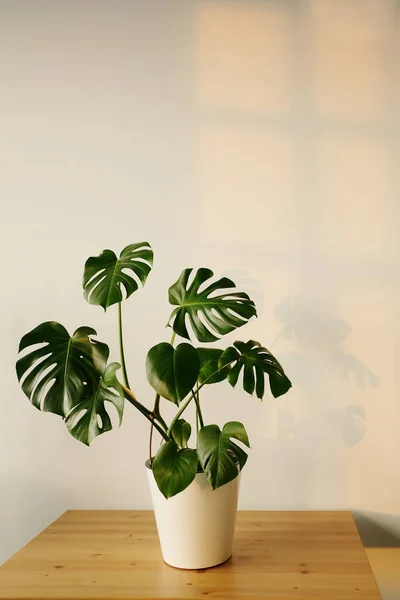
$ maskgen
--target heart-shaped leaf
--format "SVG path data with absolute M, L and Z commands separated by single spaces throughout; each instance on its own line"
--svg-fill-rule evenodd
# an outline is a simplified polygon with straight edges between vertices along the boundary
M 179 449 L 175 441 L 170 441 L 161 445 L 155 458 L 152 463 L 152 468 L 155 480 L 161 492 L 167 499 L 179 493 L 188 487 L 195 477 L 197 470 L 198 459 L 196 451 L 191 449 Z
M 201 465 L 209 481 L 214 489 L 218 488 L 236 478 L 238 474 L 238 467 L 242 470 L 247 460 L 247 454 L 230 438 L 234 438 L 249 447 L 249 442 L 247 434 L 243 424 L 236 422 L 229 422 L 224 426 L 222 430 L 216 425 L 208 425 L 202 428 L 198 433 L 197 452 Z
M 123 249 L 118 259 L 112 250 L 104 250 L 98 257 L 91 257 L 86 261 L 83 279 L 84 297 L 89 303 L 102 306 L 106 310 L 109 306 L 123 301 L 123 287 L 127 298 L 138 289 L 138 279 L 143 286 L 153 265 L 153 252 L 147 241 L 129 245 Z
M 124 402 L 124 396 L 123 391 L 116 377 L 116 372 L 121 366 L 115 362 L 107 366 L 103 376 L 98 379 L 97 387 L 90 395 L 85 398 L 71 410 L 66 419 L 66 425 L 72 435 L 86 445 L 90 445 L 91 441 L 97 436 L 112 429 L 112 425 L 111 420 L 104 403 L 109 402 L 116 408 L 119 419 L 119 426 L 122 421 Z
M 219 367 L 221 368 L 229 364 L 232 366 L 227 377 L 230 384 L 234 387 L 237 383 L 240 372 L 243 370 L 243 387 L 246 392 L 252 395 L 255 389 L 258 398 L 262 399 L 265 391 L 265 376 L 268 375 L 271 392 L 275 398 L 285 394 L 291 387 L 291 383 L 277 359 L 265 348 L 261 346 L 259 342 L 251 340 L 246 343 L 238 341 L 224 351 L 219 360 Z
M 223 352 L 223 350 L 215 348 L 208 348 L 198 347 L 197 350 L 200 360 L 200 369 L 198 377 L 199 384 L 214 384 L 223 381 L 227 377 L 229 370 L 229 366 L 219 370 L 219 360 Z
M 173 425 L 171 430 L 171 434 L 173 439 L 176 443 L 176 444 L 182 448 L 186 447 L 186 446 L 191 434 L 191 426 L 188 422 L 183 419 L 178 419 Z
M 72 408 L 94 392 L 97 386 L 99 377 L 104 371 L 109 352 L 108 346 L 90 338 L 97 333 L 94 329 L 87 327 L 79 327 L 71 337 L 66 329 L 60 324 L 54 321 L 43 323 L 24 336 L 21 340 L 19 347 L 19 353 L 31 347 L 31 351 L 18 359 L 16 366 L 18 379 L 24 392 L 36 408 L 66 417 Z
M 187 316 L 196 339 L 201 342 L 210 342 L 220 339 L 216 336 L 222 336 L 245 324 L 251 317 L 256 315 L 256 309 L 253 302 L 246 293 L 236 291 L 234 282 L 225 277 L 218 280 L 201 289 L 198 289 L 213 276 L 213 272 L 205 268 L 198 269 L 190 285 L 188 285 L 189 277 L 193 269 L 184 270 L 175 284 L 169 288 L 169 302 L 173 305 L 177 305 L 170 317 L 169 321 L 176 333 L 182 337 L 190 339 L 186 324 Z M 224 289 L 224 293 L 215 295 L 215 293 Z
M 180 344 L 175 348 L 167 342 L 163 342 L 151 348 L 147 354 L 146 363 L 146 368 L 147 378 L 150 384 L 159 395 L 177 404 L 187 396 L 194 386 L 197 380 L 200 364 L 198 354 L 195 348 L 187 343 Z

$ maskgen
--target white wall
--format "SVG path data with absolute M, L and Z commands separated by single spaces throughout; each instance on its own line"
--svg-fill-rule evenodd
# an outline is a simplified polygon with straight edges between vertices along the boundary
M 226 385 L 212 388 L 203 397 L 206 420 L 220 424 L 236 418 L 246 423 L 252 443 L 251 456 L 243 476 L 241 508 L 354 508 L 368 524 L 376 522 L 400 536 L 399 419 L 399 299 L 400 3 L 396 0 L 305 0 L 247 1 L 0 0 L 0 165 L 2 281 L 1 306 L 0 563 L 67 508 L 148 508 L 150 504 L 143 464 L 147 454 L 148 424 L 127 405 L 123 427 L 97 439 L 89 450 L 71 437 L 59 417 L 35 410 L 17 386 L 14 365 L 19 337 L 44 320 L 58 320 L 71 330 L 82 324 L 93 325 L 117 357 L 116 311 L 86 305 L 80 289 L 83 261 L 109 247 L 118 251 L 130 242 L 150 240 L 157 259 L 147 285 L 125 305 L 126 337 L 131 380 L 137 395 L 150 405 L 153 399 L 142 368 L 147 348 L 169 336 L 164 328 L 169 312 L 166 290 L 185 266 L 210 266 L 218 275 L 229 274 L 258 302 L 260 317 L 233 337 L 259 339 L 280 357 L 295 385 L 287 397 L 262 403 Z

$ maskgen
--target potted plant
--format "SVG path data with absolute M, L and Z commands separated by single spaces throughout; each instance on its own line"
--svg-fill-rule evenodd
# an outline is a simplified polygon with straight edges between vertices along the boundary
M 112 429 L 107 402 L 115 407 L 121 424 L 125 401 L 129 401 L 150 423 L 150 451 L 146 466 L 164 561 L 171 565 L 182 568 L 206 568 L 223 562 L 231 556 L 240 474 L 248 458 L 243 446 L 249 447 L 248 437 L 243 423 L 228 421 L 221 429 L 217 424 L 204 424 L 200 397 L 207 386 L 227 381 L 233 387 L 241 379 L 244 391 L 263 400 L 267 377 L 273 397 L 277 397 L 287 392 L 292 385 L 276 358 L 257 341 L 237 342 L 226 348 L 204 346 L 245 325 L 256 313 L 255 305 L 246 293 L 238 291 L 232 281 L 225 277 L 215 280 L 210 269 L 185 269 L 169 290 L 169 301 L 174 307 L 166 325 L 173 330 L 170 342 L 162 342 L 151 348 L 146 357 L 146 376 L 155 393 L 154 405 L 150 409 L 136 397 L 129 383 L 124 353 L 121 306 L 146 280 L 152 268 L 154 254 L 149 244 L 145 242 L 126 246 L 118 258 L 111 249 L 88 259 L 84 267 L 83 282 L 84 297 L 90 303 L 107 309 L 116 304 L 118 311 L 120 362 L 109 362 L 109 347 L 95 338 L 97 332 L 88 326 L 79 327 L 71 336 L 61 324 L 53 321 L 44 322 L 21 338 L 16 367 L 18 379 L 25 394 L 37 409 L 60 415 L 71 435 L 88 446 L 96 436 Z M 193 426 L 182 416 L 190 403 L 195 407 L 196 441 L 189 446 Z M 162 400 L 175 404 L 177 411 L 171 422 L 167 424 L 162 415 Z M 154 458 L 151 450 L 154 430 L 161 436 L 162 442 Z M 121 377 L 116 376 L 121 367 Z

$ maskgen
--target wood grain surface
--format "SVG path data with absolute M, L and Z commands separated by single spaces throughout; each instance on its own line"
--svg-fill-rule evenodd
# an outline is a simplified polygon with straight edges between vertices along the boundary
M 153 513 L 149 511 L 68 511 L 8 561 L 0 569 L 0 599 L 81 599 L 133 599 L 138 600 L 179 599 L 262 600 L 379 600 L 380 596 L 362 544 L 350 512 L 337 512 L 243 511 L 238 513 L 233 557 L 222 565 L 208 570 L 186 571 L 171 568 L 162 562 Z

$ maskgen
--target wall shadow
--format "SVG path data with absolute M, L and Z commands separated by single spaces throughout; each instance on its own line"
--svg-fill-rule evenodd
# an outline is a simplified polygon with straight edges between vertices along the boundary
M 273 344 L 279 350 L 279 356 L 287 372 L 293 379 L 294 387 L 303 389 L 311 399 L 316 398 L 333 433 L 349 446 L 356 444 L 364 437 L 367 426 L 366 422 L 367 418 L 364 406 L 353 403 L 344 403 L 336 385 L 340 382 L 341 389 L 352 382 L 361 390 L 378 386 L 380 382 L 379 377 L 348 348 L 352 329 L 348 323 L 325 309 L 321 302 L 302 296 L 285 296 L 275 308 L 275 315 L 282 327 Z M 281 403 L 279 410 L 278 436 L 282 438 L 305 434 L 308 428 L 307 420 L 298 421 L 287 403 Z M 280 352 L 280 346 L 287 349 Z
M 60 484 L 60 482 L 40 481 L 37 477 L 15 478 L 10 477 L 2 479 L 2 492 L 0 498 L 0 565 L 49 525 L 70 507 L 70 491 L 67 484 Z
M 390 514 L 371 511 L 357 510 L 353 510 L 353 515 L 364 546 L 372 548 L 400 548 L 400 515 Z

